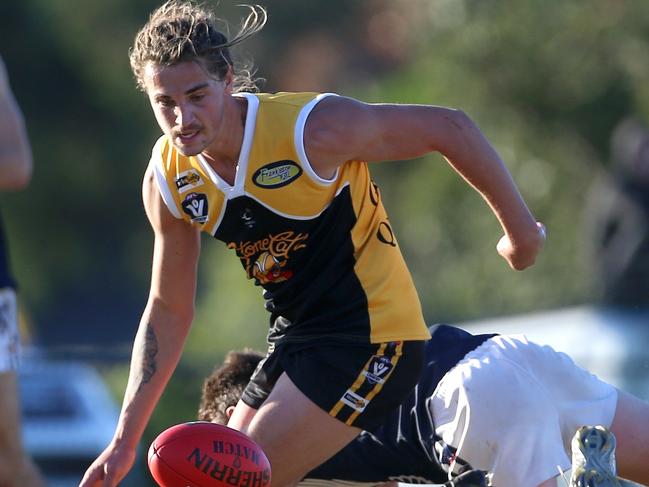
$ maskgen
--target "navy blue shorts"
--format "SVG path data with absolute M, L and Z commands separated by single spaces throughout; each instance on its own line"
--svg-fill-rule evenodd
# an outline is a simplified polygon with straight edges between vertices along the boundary
M 376 344 L 354 344 L 346 342 L 317 341 L 305 343 L 283 343 L 278 345 L 261 361 L 242 395 L 242 401 L 252 408 L 258 409 L 266 399 L 281 374 L 285 372 L 298 389 L 323 410 L 346 424 L 370 431 L 381 425 L 388 414 L 398 407 L 413 389 L 418 381 L 424 365 L 424 341 L 391 342 Z

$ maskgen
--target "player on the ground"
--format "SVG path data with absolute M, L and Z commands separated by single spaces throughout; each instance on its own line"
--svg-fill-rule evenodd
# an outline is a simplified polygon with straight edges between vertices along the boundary
M 570 443 L 576 431 L 583 425 L 600 425 L 610 429 L 617 437 L 618 451 L 617 468 L 621 476 L 649 485 L 649 404 L 617 389 L 577 366 L 567 355 L 526 340 L 522 335 L 472 335 L 456 327 L 441 325 L 430 328 L 432 338 L 426 345 L 426 368 L 417 385 L 397 410 L 389 415 L 379 428 L 361 434 L 334 457 L 306 475 L 305 485 L 316 484 L 323 480 L 374 482 L 393 480 L 416 483 L 440 483 L 472 468 L 488 471 L 495 487 L 534 487 L 540 484 L 555 485 L 557 475 L 571 467 Z M 228 354 L 223 365 L 219 367 L 205 380 L 197 419 L 225 424 L 262 356 L 258 351 L 246 350 Z M 584 467 L 583 456 L 588 454 L 583 435 L 574 441 L 583 453 L 571 463 L 576 467 Z M 606 455 L 610 458 L 615 447 L 609 442 Z M 598 472 L 605 475 L 607 470 L 602 467 Z
M 163 135 L 156 142 L 143 184 L 144 205 L 155 234 L 151 290 L 134 344 L 130 374 L 119 422 L 112 442 L 86 472 L 81 486 L 115 486 L 132 466 L 140 437 L 179 359 L 193 316 L 201 230 L 220 240 L 239 257 L 248 278 L 263 286 L 271 323 L 269 338 L 272 350 L 247 387 L 228 424 L 252 437 L 270 457 L 275 485 L 288 485 L 330 457 L 365 429 L 376 427 L 399 405 L 417 381 L 423 365 L 424 342 L 429 337 L 414 284 L 402 256 L 376 186 L 371 181 L 368 161 L 404 160 L 437 151 L 486 201 L 505 233 L 496 248 L 512 268 L 520 270 L 533 264 L 545 241 L 544 228 L 530 212 L 499 155 L 468 116 L 457 110 L 429 105 L 370 104 L 334 94 L 298 93 L 258 94 L 236 91 L 251 84 L 245 76 L 242 84 L 233 67 L 229 47 L 260 30 L 266 18 L 263 8 L 254 7 L 240 34 L 229 40 L 217 29 L 213 14 L 201 5 L 174 0 L 157 9 L 137 35 L 129 58 L 138 84 L 147 95 Z

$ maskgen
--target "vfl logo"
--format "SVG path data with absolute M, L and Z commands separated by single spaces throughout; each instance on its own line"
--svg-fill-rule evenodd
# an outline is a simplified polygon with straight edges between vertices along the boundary
M 388 357 L 377 356 L 372 359 L 368 365 L 368 369 L 363 371 L 363 374 L 371 384 L 384 384 L 384 378 L 389 374 L 393 367 L 393 365 Z
M 194 169 L 190 169 L 179 174 L 175 181 L 176 186 L 180 194 L 184 193 L 194 188 L 199 185 L 203 184 L 200 174 Z
M 303 173 L 302 169 L 296 162 L 288 160 L 281 160 L 266 165 L 260 168 L 253 174 L 252 179 L 254 184 L 260 187 L 268 189 L 278 188 L 287 185 L 299 177 Z
M 357 394 L 352 391 L 348 389 L 341 398 L 341 401 L 353 409 L 359 412 L 363 412 L 369 402 L 367 399 L 363 398 Z
M 195 193 L 191 193 L 183 200 L 182 205 L 183 211 L 190 216 L 193 223 L 203 223 L 207 220 L 208 212 L 208 201 L 205 194 Z

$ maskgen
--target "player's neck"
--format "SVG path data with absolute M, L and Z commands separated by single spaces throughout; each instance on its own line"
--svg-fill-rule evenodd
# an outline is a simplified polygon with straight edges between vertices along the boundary
M 244 98 L 235 98 L 233 97 L 228 99 L 232 102 L 225 105 L 219 131 L 215 139 L 202 153 L 205 159 L 219 175 L 223 179 L 227 182 L 232 185 L 236 174 L 236 170 L 243 141 L 247 110 L 247 100 Z

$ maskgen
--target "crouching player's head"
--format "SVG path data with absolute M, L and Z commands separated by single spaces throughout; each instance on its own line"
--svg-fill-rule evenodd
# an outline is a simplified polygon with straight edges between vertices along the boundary
M 223 364 L 215 369 L 204 381 L 198 413 L 198 420 L 214 422 L 220 424 L 226 424 L 241 396 L 252 374 L 263 357 L 261 353 L 247 348 L 242 351 L 231 351 L 227 353 Z

